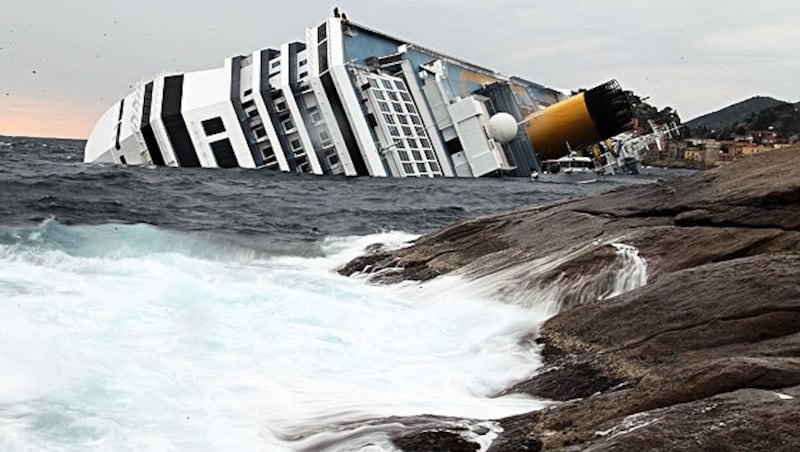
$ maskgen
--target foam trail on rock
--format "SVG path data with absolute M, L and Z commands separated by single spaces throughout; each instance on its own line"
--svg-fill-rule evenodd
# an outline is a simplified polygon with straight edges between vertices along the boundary
M 537 257 L 488 275 L 479 277 L 469 282 L 470 291 L 485 297 L 499 299 L 510 304 L 522 306 L 536 313 L 541 322 L 555 315 L 566 306 L 615 297 L 647 284 L 647 262 L 640 256 L 637 248 L 614 241 L 583 243 L 548 255 Z M 613 248 L 613 255 L 608 249 Z
M 621 260 L 622 266 L 616 273 L 613 285 L 609 292 L 602 297 L 604 299 L 611 298 L 625 293 L 634 290 L 647 284 L 647 264 L 644 258 L 639 255 L 639 250 L 633 246 L 620 243 L 614 243 L 610 244 L 615 248 L 617 254 Z

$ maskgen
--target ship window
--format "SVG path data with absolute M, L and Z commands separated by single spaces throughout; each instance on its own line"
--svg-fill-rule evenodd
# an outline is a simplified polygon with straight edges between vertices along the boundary
M 266 146 L 261 151 L 262 155 L 267 162 L 268 164 L 276 160 L 275 159 L 274 153 L 271 148 L 272 147 Z
M 421 125 L 421 121 L 419 117 L 415 115 L 410 115 L 410 118 L 413 123 L 417 125 Z
M 405 103 L 407 111 L 412 114 L 417 114 L 417 111 L 415 107 L 412 103 Z
M 397 139 L 393 144 L 396 148 L 400 149 L 404 149 L 406 147 L 405 144 L 404 140 L 400 139 Z
M 385 100 L 385 97 L 381 91 L 374 91 L 375 97 L 380 100 Z
M 448 154 L 452 155 L 453 154 L 463 151 L 463 147 L 459 139 L 457 137 L 445 142 L 447 149 Z
M 302 150 L 302 145 L 299 139 L 295 139 L 291 140 L 290 144 L 293 150 L 296 151 Z
M 400 92 L 400 97 L 407 102 L 411 102 L 412 100 L 408 93 L 404 92 Z
M 409 160 L 407 151 L 401 150 L 402 151 L 398 151 L 401 161 L 407 161 Z
M 255 106 L 255 104 L 253 100 L 250 100 L 242 104 L 242 107 L 246 110 L 251 108 Z
M 403 125 L 402 129 L 406 137 L 407 136 L 412 136 L 412 131 L 410 127 L 404 126 Z
M 252 118 L 258 116 L 258 111 L 255 109 L 248 111 L 248 116 Z
M 422 158 L 421 152 L 417 150 L 413 150 L 412 153 L 413 159 L 417 161 L 421 160 Z
M 224 168 L 230 168 L 239 166 L 230 140 L 228 138 L 216 141 L 209 144 L 218 166 Z
M 387 94 L 390 99 L 394 101 L 398 101 L 399 99 L 396 93 L 391 91 L 388 91 Z
M 431 160 L 435 160 L 435 158 L 433 152 L 430 150 L 426 150 L 424 151 L 427 159 Z
M 295 127 L 292 120 L 291 119 L 287 119 L 282 122 L 282 126 L 283 126 L 285 132 L 287 133 L 291 132 L 295 130 Z
M 411 163 L 403 163 L 402 165 L 405 173 L 407 174 L 405 175 L 414 175 L 414 169 Z
M 276 68 L 280 66 L 280 59 L 277 59 L 273 61 L 270 66 L 272 68 Z
M 381 81 L 384 88 L 388 90 L 392 90 L 393 89 L 391 84 L 387 80 L 383 79 Z
M 265 135 L 266 137 L 266 132 L 264 128 L 263 127 L 259 127 L 255 129 L 254 128 L 254 132 L 258 139 L 259 138 L 263 138 Z
M 310 117 L 315 124 L 318 123 L 322 120 L 321 116 L 319 112 L 319 111 L 314 110 L 316 111 L 314 111 L 310 113 Z
M 387 104 L 384 102 L 379 102 L 379 107 L 381 111 L 385 112 L 389 112 L 391 111 Z
M 320 74 L 325 73 L 328 69 L 328 54 L 327 43 L 324 42 L 318 45 L 318 52 L 319 70 Z
M 387 124 L 391 125 L 395 123 L 392 115 L 387 113 L 384 113 L 383 115 L 385 120 Z
M 429 140 L 425 138 L 421 138 L 420 140 L 422 147 L 429 148 L 431 147 L 431 144 Z
M 301 67 L 306 65 L 307 63 L 307 59 L 303 59 L 298 62 L 298 66 Z
M 417 163 L 417 167 L 419 171 L 421 174 L 426 173 L 427 173 L 427 169 L 425 164 L 423 163 Z
M 432 172 L 438 173 L 441 171 L 437 162 L 432 161 L 428 163 L 430 167 Z
M 328 156 L 328 160 L 330 165 L 332 166 L 337 164 L 339 163 L 339 159 L 337 155 L 335 154 L 331 154 L 333 155 Z
M 225 130 L 224 123 L 220 117 L 210 119 L 206 120 L 201 123 L 206 135 L 212 135 L 226 131 Z
M 394 111 L 399 113 L 403 113 L 402 105 L 400 103 L 396 102 L 392 103 L 392 104 Z
M 327 131 L 323 130 L 319 132 L 319 136 L 321 141 L 322 146 L 325 147 L 329 146 L 331 144 L 331 140 L 329 135 Z
M 248 96 L 252 94 L 252 89 L 248 89 L 243 92 L 243 96 Z
M 405 85 L 402 81 L 398 80 L 395 80 L 394 83 L 398 90 L 405 91 L 406 89 Z
M 399 135 L 399 130 L 395 127 L 392 126 L 388 127 L 390 135 L 394 137 L 400 136 Z
M 299 74 L 298 77 L 300 79 L 304 78 L 308 76 L 308 73 L 307 72 L 303 72 Z
M 277 102 L 275 105 L 277 111 L 280 112 L 284 111 L 286 110 L 286 106 L 285 102 L 281 101 L 282 102 Z
M 408 120 L 406 116 L 404 115 L 398 115 L 398 119 L 400 123 L 404 124 L 408 124 Z

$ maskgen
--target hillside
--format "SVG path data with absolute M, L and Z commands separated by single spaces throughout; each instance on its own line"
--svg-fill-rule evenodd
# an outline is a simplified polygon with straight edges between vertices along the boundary
M 747 131 L 770 130 L 775 131 L 780 139 L 787 139 L 794 143 L 800 135 L 800 104 L 783 103 L 774 107 L 768 108 L 752 114 L 746 118 L 730 123 L 721 128 L 713 129 L 705 127 L 691 128 L 689 132 L 691 136 L 699 138 L 711 138 L 719 140 L 731 140 L 737 135 L 745 135 Z
M 755 96 L 745 100 L 734 104 L 719 110 L 693 119 L 687 122 L 686 126 L 691 129 L 703 128 L 720 130 L 739 122 L 745 121 L 754 114 L 770 108 L 786 104 L 785 102 L 769 97 L 761 96 Z

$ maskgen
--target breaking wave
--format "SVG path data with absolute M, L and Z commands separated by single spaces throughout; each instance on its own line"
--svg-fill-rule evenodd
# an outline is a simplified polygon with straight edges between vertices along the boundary
M 398 232 L 320 240 L 314 253 L 272 254 L 209 234 L 172 231 L 144 224 L 109 224 L 70 227 L 49 219 L 33 227 L 0 227 L 0 400 L 0 449 L 275 450 L 313 447 L 315 437 L 330 440 L 334 426 L 365 419 L 426 414 L 493 419 L 541 408 L 547 403 L 521 396 L 494 398 L 488 396 L 533 373 L 540 364 L 537 348 L 525 340 L 532 326 L 540 324 L 552 313 L 498 302 L 475 294 L 457 277 L 440 278 L 430 283 L 380 287 L 337 275 L 333 270 L 376 242 L 401 245 L 415 236 Z M 369 441 L 381 449 L 391 447 L 379 438 Z

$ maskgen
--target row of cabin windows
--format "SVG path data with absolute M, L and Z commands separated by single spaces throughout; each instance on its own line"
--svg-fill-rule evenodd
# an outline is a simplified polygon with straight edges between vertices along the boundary
M 413 129 L 411 126 L 394 126 L 391 125 L 387 126 L 390 136 L 394 138 L 398 137 L 402 137 L 417 138 L 424 139 L 426 143 L 424 147 L 430 147 L 430 143 L 423 127 L 417 127 Z
M 382 113 L 383 117 L 387 124 L 390 125 L 398 124 L 405 125 L 412 123 L 415 125 L 421 126 L 422 122 L 418 115 L 414 114 L 402 114 Z
M 398 92 L 394 91 L 388 91 L 374 90 L 374 95 L 380 100 L 384 100 L 397 101 L 401 100 L 407 102 L 412 102 L 412 98 L 407 92 L 403 91 Z
M 402 163 L 402 165 L 405 175 L 410 176 L 432 176 L 440 175 L 440 169 L 437 163 L 432 161 L 430 162 L 417 162 L 416 164 L 412 163 Z
M 407 112 L 410 114 L 417 114 L 416 108 L 412 102 L 407 102 L 403 103 L 399 102 L 392 102 L 378 101 L 378 105 L 382 113 L 393 113 L 404 114 Z M 403 105 L 406 105 L 404 110 Z
M 414 158 L 409 158 L 409 153 L 405 150 L 398 150 L 398 156 L 402 162 L 419 161 L 427 160 L 432 161 L 436 160 L 434 155 L 431 150 L 412 150 L 410 156 Z M 424 152 L 424 157 L 422 156 Z
M 373 88 L 388 90 L 393 91 L 407 91 L 406 85 L 403 81 L 399 80 L 392 80 L 376 76 L 370 76 L 370 83 Z

